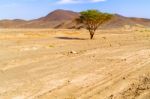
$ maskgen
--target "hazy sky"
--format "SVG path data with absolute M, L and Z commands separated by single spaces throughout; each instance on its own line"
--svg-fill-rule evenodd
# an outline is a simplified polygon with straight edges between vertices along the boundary
M 56 9 L 66 9 L 76 11 L 80 11 L 88 9 L 97 9 L 101 11 L 113 13 L 117 13 L 126 16 L 139 17 L 150 18 L 150 0 L 0 0 L 0 19 L 14 19 L 18 18 L 25 19 L 31 19 L 38 18 L 47 14 L 51 11 L 55 10 Z

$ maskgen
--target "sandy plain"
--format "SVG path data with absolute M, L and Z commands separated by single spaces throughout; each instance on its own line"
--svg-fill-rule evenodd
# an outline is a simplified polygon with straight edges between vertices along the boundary
M 92 40 L 89 39 L 89 33 L 85 30 L 70 30 L 64 29 L 60 30 L 50 29 L 1 29 L 0 32 L 0 99 L 150 99 L 150 34 L 150 29 L 138 30 L 127 30 L 121 29 L 101 30 L 97 31 L 94 39 Z

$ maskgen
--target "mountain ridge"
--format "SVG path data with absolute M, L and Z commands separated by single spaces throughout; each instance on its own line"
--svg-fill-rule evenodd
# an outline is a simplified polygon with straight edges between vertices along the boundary
M 66 29 L 77 28 L 81 26 L 81 24 L 79 24 L 74 20 L 80 16 L 81 15 L 77 12 L 74 12 L 74 11 L 58 9 L 59 10 L 55 10 L 46 15 L 46 16 L 31 20 L 14 19 L 12 20 L 7 19 L 3 20 L 0 20 L 0 28 L 64 28 Z M 150 19 L 144 18 L 128 17 L 123 16 L 118 14 L 114 14 L 114 17 L 108 22 L 102 25 L 102 27 L 107 28 L 115 28 L 122 27 L 126 25 L 130 25 L 132 26 L 137 25 L 141 25 L 145 27 L 150 27 Z

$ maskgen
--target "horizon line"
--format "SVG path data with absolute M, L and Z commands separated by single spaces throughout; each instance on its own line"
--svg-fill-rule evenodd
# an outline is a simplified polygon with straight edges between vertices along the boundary
M 0 21 L 7 20 L 14 21 L 12 20 L 17 20 L 30 21 L 38 19 L 44 17 L 53 12 L 58 10 L 71 11 L 79 13 L 83 11 L 78 11 L 65 9 L 56 9 L 54 10 L 48 12 L 50 13 L 45 14 L 45 15 L 34 18 L 27 19 L 25 18 L 0 18 Z M 128 16 L 117 13 L 112 13 L 110 14 L 118 15 L 123 17 L 132 18 L 146 19 L 150 19 L 150 18 L 146 17 L 130 16 Z M 89 10 L 91 9 L 86 9 Z M 85 11 L 87 10 L 82 10 Z M 97 10 L 96 8 L 95 10 Z M 104 12 L 103 10 L 102 12 Z M 107 13 L 109 13 L 108 11 Z M 100 10 L 99 9 L 99 11 L 100 11 Z

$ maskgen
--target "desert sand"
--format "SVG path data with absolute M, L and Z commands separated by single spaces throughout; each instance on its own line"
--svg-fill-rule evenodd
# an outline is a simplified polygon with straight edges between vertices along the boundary
M 60 30 L 50 29 L 1 29 L 0 32 L 0 99 L 150 99 L 150 34 L 150 29 L 140 30 L 123 30 L 125 29 L 98 30 L 93 40 L 90 40 L 88 31 L 84 30 L 70 30 L 64 29 Z

